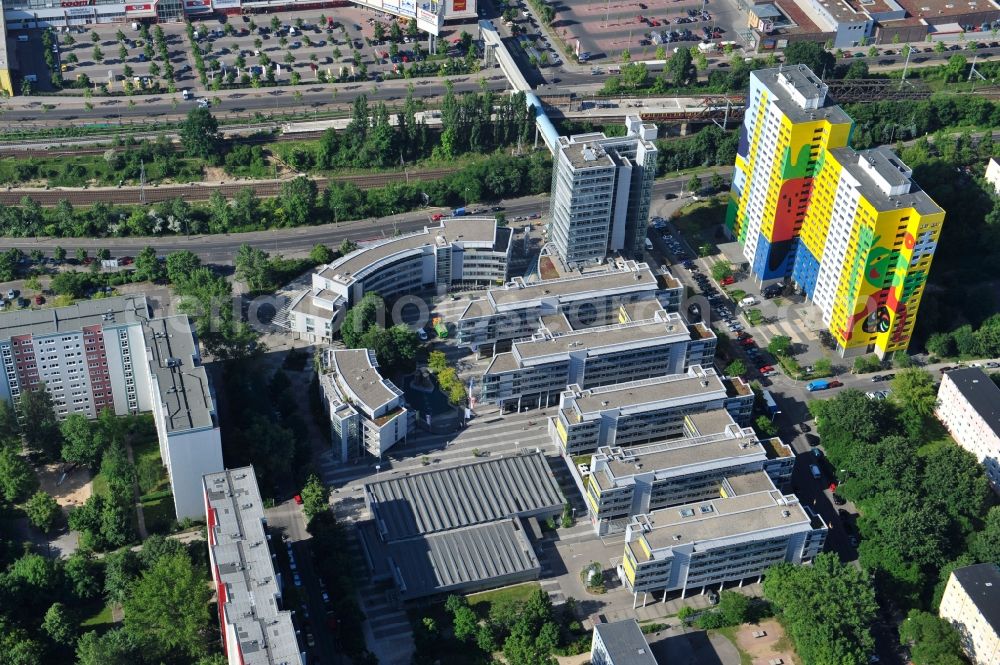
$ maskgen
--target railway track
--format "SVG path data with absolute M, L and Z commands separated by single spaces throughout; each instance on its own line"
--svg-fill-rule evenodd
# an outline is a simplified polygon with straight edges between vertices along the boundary
M 245 181 L 210 183 L 193 183 L 185 185 L 166 185 L 160 186 L 108 188 L 62 188 L 58 189 L 10 188 L 0 191 L 0 205 L 19 205 L 23 198 L 29 197 L 41 206 L 55 206 L 63 199 L 75 206 L 88 206 L 99 202 L 122 205 L 160 202 L 176 198 L 182 198 L 188 201 L 207 201 L 216 191 L 228 198 L 233 198 L 241 189 L 252 188 L 258 197 L 276 197 L 287 180 Z M 453 166 L 410 172 L 396 172 L 367 175 L 353 175 L 330 178 L 321 177 L 312 179 L 320 189 L 332 182 L 350 182 L 362 189 L 373 189 L 402 181 L 409 182 L 436 180 L 455 172 L 459 169 Z

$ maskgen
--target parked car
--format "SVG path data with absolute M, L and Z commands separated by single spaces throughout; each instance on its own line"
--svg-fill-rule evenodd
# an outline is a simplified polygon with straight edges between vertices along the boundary
M 45 303 L 45 299 L 43 295 L 40 294 L 35 296 L 34 300 L 36 305 L 41 305 Z
M 841 506 L 846 504 L 846 500 L 837 493 L 832 493 L 832 500 L 835 505 Z
M 728 276 L 720 280 L 720 284 L 724 286 L 730 285 L 734 283 L 735 281 L 734 277 L 730 276 Z
M 303 500 L 301 496 L 302 495 L 297 494 L 295 495 L 294 495 L 293 499 L 296 504 L 301 505 L 303 504 Z
M 810 473 L 814 479 L 820 479 L 822 476 L 820 469 L 816 464 L 810 464 L 809 469 Z

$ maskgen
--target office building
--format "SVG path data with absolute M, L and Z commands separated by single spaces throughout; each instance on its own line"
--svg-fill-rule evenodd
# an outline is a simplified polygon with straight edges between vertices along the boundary
M 403 601 L 443 593 L 465 593 L 537 579 L 542 569 L 529 538 L 530 522 L 560 515 L 565 500 L 542 453 L 534 452 L 416 474 L 402 475 L 365 484 L 365 500 L 371 519 L 360 524 L 363 546 L 375 580 L 393 580 Z
M 943 373 L 938 392 L 936 415 L 958 445 L 973 454 L 983 467 L 994 491 L 1000 491 L 1000 389 L 980 368 L 960 368 Z
M 330 341 L 346 309 L 359 302 L 365 293 L 374 292 L 390 303 L 402 295 L 426 292 L 438 295 L 454 288 L 501 285 L 506 281 L 511 245 L 511 229 L 497 226 L 495 217 L 461 217 L 442 220 L 438 226 L 368 244 L 320 268 L 313 274 L 311 289 L 299 293 L 291 302 L 286 313 L 287 327 L 304 339 L 315 342 Z
M 1000 661 L 1000 587 L 1000 570 L 996 563 L 983 563 L 955 569 L 949 576 L 939 607 L 939 616 L 951 623 L 960 634 L 963 649 L 973 665 L 994 665 Z
M 631 303 L 642 310 L 632 317 L 636 320 L 653 316 L 656 310 L 677 311 L 685 287 L 665 267 L 654 271 L 646 263 L 618 260 L 607 270 L 529 283 L 519 276 L 500 287 L 487 289 L 485 297 L 471 301 L 456 323 L 459 343 L 475 350 L 493 352 L 494 347 L 504 347 L 513 340 L 531 337 L 543 324 L 551 330 L 578 330 L 589 327 L 609 325 L 621 321 L 621 305 Z
M 711 499 L 717 496 L 724 477 L 764 470 L 779 489 L 789 482 L 795 459 L 790 447 L 777 438 L 760 440 L 751 428 L 739 427 L 725 409 L 688 414 L 683 419 L 682 437 L 630 447 L 602 446 L 592 456 L 588 472 L 582 474 L 583 491 L 591 521 L 598 535 L 623 531 L 633 516 L 676 505 Z
M 199 482 L 202 486 L 203 512 L 206 519 L 210 569 L 217 596 L 222 644 L 229 665 L 304 665 L 306 661 L 299 647 L 290 611 L 282 608 L 282 578 L 274 567 L 262 502 L 253 468 L 245 467 L 204 475 Z
M 610 623 L 598 623 L 594 625 L 590 659 L 591 665 L 658 665 L 656 660 L 637 621 L 633 618 Z
M 326 349 L 323 354 L 322 369 L 319 379 L 324 409 L 329 414 L 333 453 L 342 464 L 368 456 L 380 459 L 391 447 L 406 437 L 411 427 L 412 413 L 406 409 L 403 392 L 379 373 L 374 351 L 366 349 Z
M 621 252 L 634 257 L 640 255 L 648 221 L 652 187 L 657 162 L 656 125 L 644 124 L 639 116 L 628 116 L 626 120 L 627 136 L 610 138 L 601 133 L 582 134 L 559 138 L 552 181 L 551 220 L 551 240 L 559 256 L 568 267 L 599 263 L 611 252 Z
M 513 342 L 512 351 L 496 354 L 482 377 L 481 400 L 520 410 L 537 406 L 551 406 L 568 385 L 575 384 L 585 389 L 616 383 L 680 373 L 692 365 L 711 364 L 715 350 L 715 334 L 704 325 L 688 326 L 678 314 L 657 310 L 651 318 L 567 332 L 554 332 L 544 325 L 529 339 Z M 622 307 L 623 315 L 632 309 Z
M 693 413 L 725 409 L 740 426 L 748 425 L 753 407 L 753 392 L 741 378 L 721 379 L 714 369 L 692 366 L 686 373 L 606 386 L 587 390 L 573 384 L 561 394 L 557 414 L 549 419 L 549 432 L 552 439 L 566 455 L 575 456 L 595 452 L 602 446 L 622 447 L 683 436 L 685 417 Z
M 846 147 L 852 124 L 849 116 L 827 99 L 827 86 L 804 65 L 752 72 L 748 103 L 740 138 L 726 227 L 741 244 L 757 281 L 792 280 L 819 309 L 822 319 L 836 340 L 841 357 L 875 352 L 879 357 L 907 348 L 945 213 L 911 181 L 911 170 L 887 147 L 858 152 Z
M 201 360 L 193 329 L 186 315 L 151 320 L 145 296 L 133 295 L 78 302 L 66 307 L 16 311 L 0 315 L 0 359 L 4 368 L 0 385 L 0 397 L 16 406 L 24 392 L 43 388 L 50 393 L 57 417 L 61 419 L 72 413 L 94 419 L 106 408 L 118 415 L 153 412 L 162 461 L 168 470 L 178 520 L 202 515 L 200 477 L 223 468 L 220 434 L 211 386 Z
M 741 244 L 754 276 L 760 281 L 783 279 L 791 275 L 799 234 L 811 194 L 813 178 L 821 155 L 829 147 L 846 146 L 852 124 L 851 119 L 826 97 L 828 87 L 804 65 L 751 71 L 744 121 L 741 127 L 726 223 L 730 232 Z
M 760 577 L 769 566 L 782 562 L 807 563 L 823 550 L 827 531 L 825 523 L 793 495 L 785 495 L 778 491 L 765 472 L 725 477 L 718 498 L 653 511 L 633 517 L 626 530 L 624 556 L 618 572 L 627 589 L 634 594 L 634 604 L 641 593 L 644 605 L 650 594 L 662 593 L 664 602 L 669 593 L 680 591 L 682 598 L 691 590 L 717 585 Z

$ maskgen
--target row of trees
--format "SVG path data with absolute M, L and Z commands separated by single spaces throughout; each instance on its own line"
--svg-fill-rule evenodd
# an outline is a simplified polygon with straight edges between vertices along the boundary
M 496 200 L 546 192 L 550 184 L 551 162 L 545 154 L 534 153 L 526 157 L 496 154 L 464 167 L 440 180 L 415 183 L 400 182 L 381 188 L 363 190 L 349 182 L 331 182 L 323 192 L 318 192 L 314 181 L 301 177 L 286 182 L 277 197 L 265 199 L 258 198 L 251 187 L 242 188 L 230 202 L 221 195 L 213 196 L 207 204 L 191 204 L 181 198 L 146 206 L 113 206 L 100 202 L 84 209 L 77 209 L 65 201 L 46 209 L 28 197 L 22 199 L 21 206 L 0 206 L 0 234 L 13 237 L 41 236 L 60 237 L 110 237 L 238 232 L 344 221 L 369 217 L 382 217 L 417 209 L 425 205 L 454 206 L 473 201 Z
M 838 492 L 858 505 L 862 515 L 858 523 L 862 538 L 858 553 L 863 568 L 872 573 L 879 590 L 904 608 L 934 609 L 947 575 L 956 565 L 1000 560 L 1000 507 L 994 507 L 985 474 L 973 455 L 954 445 L 933 416 L 936 392 L 933 378 L 923 370 L 911 368 L 899 371 L 893 381 L 891 401 L 869 400 L 860 391 L 848 390 L 830 400 L 810 402 L 830 465 L 841 470 Z
M 957 357 L 985 357 L 990 358 L 1000 356 L 1000 314 L 995 314 L 985 321 L 978 329 L 974 329 L 970 324 L 963 325 L 949 332 L 939 332 L 931 335 L 926 344 L 928 352 L 940 358 Z
M 458 377 L 455 369 L 449 366 L 445 354 L 440 351 L 433 351 L 429 354 L 428 363 L 428 368 L 433 372 L 439 387 L 448 397 L 451 404 L 463 405 L 468 396 L 466 387 L 462 380 Z

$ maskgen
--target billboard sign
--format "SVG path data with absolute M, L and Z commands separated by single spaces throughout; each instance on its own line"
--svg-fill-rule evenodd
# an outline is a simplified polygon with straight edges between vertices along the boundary
M 237 8 L 241 6 L 241 0 L 213 0 L 212 4 L 214 9 L 222 9 Z
M 455 13 L 465 12 L 467 8 L 467 0 L 453 0 L 452 8 Z

